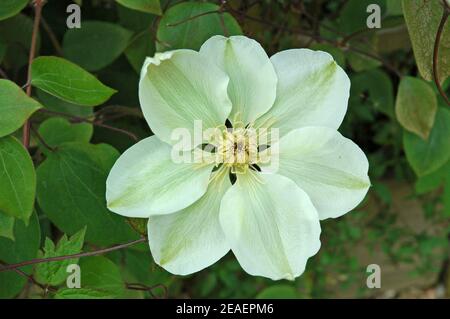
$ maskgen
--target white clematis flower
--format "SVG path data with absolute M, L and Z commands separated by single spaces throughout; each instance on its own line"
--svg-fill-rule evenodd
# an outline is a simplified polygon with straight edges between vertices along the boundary
M 144 115 L 155 135 L 141 141 L 126 151 L 113 166 L 107 181 L 107 202 L 110 210 L 123 216 L 148 218 L 148 235 L 151 252 L 156 262 L 171 273 L 183 275 L 194 273 L 215 263 L 231 249 L 245 271 L 250 274 L 275 279 L 294 279 L 304 272 L 307 259 L 317 253 L 320 247 L 320 219 L 338 217 L 355 208 L 365 196 L 370 185 L 367 158 L 358 146 L 337 131 L 346 112 L 350 85 L 349 78 L 328 53 L 306 49 L 295 49 L 279 52 L 269 59 L 262 47 L 255 41 L 243 36 L 224 37 L 214 36 L 204 43 L 199 52 L 188 50 L 179 50 L 157 54 L 144 62 L 139 87 L 139 98 Z M 183 128 L 194 135 L 194 122 L 201 120 L 204 129 L 222 130 L 222 141 L 198 140 L 189 147 L 183 147 L 182 154 L 205 153 L 201 144 L 210 143 L 214 146 L 214 155 L 231 154 L 231 161 L 218 156 L 208 160 L 178 163 L 173 160 L 172 149 L 177 142 L 172 139 L 174 130 Z M 280 140 L 265 145 L 246 142 L 251 128 L 279 129 Z M 278 170 L 270 169 L 263 158 L 278 162 Z M 233 129 L 224 128 L 227 119 L 231 122 Z M 236 177 L 233 185 L 228 176 L 231 172 Z M 257 157 L 250 156 L 250 149 L 256 150 Z

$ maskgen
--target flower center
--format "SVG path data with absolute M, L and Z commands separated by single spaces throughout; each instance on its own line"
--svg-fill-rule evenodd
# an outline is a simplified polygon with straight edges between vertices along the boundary
M 249 128 L 227 128 L 224 129 L 216 142 L 217 149 L 216 158 L 216 163 L 230 168 L 232 173 L 239 174 L 245 173 L 250 166 L 256 164 L 258 161 L 258 144 L 256 130 Z

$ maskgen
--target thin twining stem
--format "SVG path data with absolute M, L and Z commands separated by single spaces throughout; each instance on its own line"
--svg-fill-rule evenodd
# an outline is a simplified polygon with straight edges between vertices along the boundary
M 450 105 L 450 102 L 443 89 L 439 79 L 438 68 L 439 49 L 443 31 L 449 15 L 450 13 L 450 8 L 446 1 L 444 0 L 442 2 L 444 7 L 443 14 L 437 31 L 434 45 L 433 58 L 433 78 L 436 85 L 440 94 L 444 99 L 447 104 Z
M 33 28 L 30 49 L 29 57 L 28 62 L 27 81 L 28 85 L 31 81 L 31 66 L 36 54 L 36 50 L 37 36 L 39 31 L 39 27 L 42 13 L 42 8 L 45 3 L 45 0 L 34 0 L 33 2 L 35 9 L 35 15 Z M 30 123 L 28 119 L 23 126 L 23 144 L 27 149 L 30 144 Z M 30 98 L 31 94 L 31 90 L 32 88 L 30 84 L 26 88 L 26 93 Z
M 55 148 L 54 148 L 47 144 L 43 137 L 41 135 L 38 131 L 33 125 L 33 122 L 30 122 L 30 126 L 31 130 L 33 133 L 42 144 L 44 147 L 53 152 L 54 150 L 55 152 Z
M 81 253 L 68 255 L 58 256 L 46 258 L 38 258 L 34 259 L 13 264 L 1 265 L 0 272 L 11 270 L 15 270 L 15 269 L 30 265 L 48 262 L 59 261 L 70 259 L 75 259 L 85 257 L 100 255 L 114 251 L 126 248 L 141 243 L 145 242 L 148 240 L 144 237 L 127 243 L 117 245 L 110 247 L 88 252 Z
M 42 290 L 46 291 L 50 291 L 54 292 L 55 291 L 52 287 L 48 287 L 37 282 L 32 275 L 29 275 L 23 271 L 19 269 L 13 269 L 13 271 L 17 273 L 19 275 L 27 279 L 28 281 L 29 282 L 41 288 Z M 6 265 L 5 263 L 1 262 L 0 261 L 0 265 Z
M 126 130 L 122 129 L 102 123 L 98 121 L 89 119 L 87 118 L 77 116 L 73 116 L 73 115 L 61 112 L 53 111 L 46 109 L 40 109 L 39 112 L 41 112 L 49 114 L 56 115 L 64 117 L 69 118 L 77 122 L 83 122 L 92 124 L 92 125 L 101 127 L 114 131 L 127 135 L 135 141 L 139 140 L 137 136 L 130 132 Z
M 151 296 L 151 297 L 155 299 L 159 299 L 160 298 L 156 295 L 155 295 L 153 291 L 158 288 L 161 288 L 163 291 L 163 297 L 161 298 L 167 298 L 168 294 L 168 290 L 166 286 L 162 284 L 158 284 L 153 286 L 149 286 L 139 283 L 126 283 L 126 288 L 131 290 L 135 290 L 148 292 Z

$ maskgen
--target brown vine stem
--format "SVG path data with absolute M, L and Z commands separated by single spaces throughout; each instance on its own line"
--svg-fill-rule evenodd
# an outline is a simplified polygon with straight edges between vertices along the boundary
M 189 21 L 194 20 L 203 16 L 209 15 L 212 14 L 219 13 L 222 11 L 219 9 L 215 10 L 213 10 L 201 13 L 190 17 L 173 23 L 166 24 L 167 27 L 174 27 L 185 23 Z
M 121 133 L 128 136 L 134 140 L 136 142 L 140 139 L 134 134 L 126 130 L 122 129 L 112 126 L 94 121 L 87 121 L 87 123 L 90 123 L 94 125 L 95 126 L 101 127 L 114 131 Z
M 224 7 L 226 4 L 226 0 L 222 0 L 219 9 L 205 12 L 195 15 L 174 23 L 167 24 L 166 26 L 170 27 L 174 27 L 204 16 L 217 13 L 219 16 L 221 26 L 224 32 L 224 35 L 228 37 L 229 36 L 229 32 L 225 24 L 225 23 L 223 15 L 224 11 Z
M 163 291 L 163 298 L 167 298 L 168 294 L 168 290 L 166 286 L 162 284 L 158 284 L 153 286 L 147 286 L 143 284 L 137 283 L 126 283 L 126 288 L 130 290 L 135 290 L 148 292 L 151 296 L 151 297 L 155 299 L 160 299 L 152 291 L 160 287 Z
M 388 69 L 395 74 L 398 78 L 402 78 L 402 73 L 395 67 L 391 64 L 379 56 L 375 54 L 370 53 L 363 50 L 361 50 L 352 46 L 352 47 L 348 45 L 344 47 L 344 48 L 348 50 L 373 59 L 378 61 L 381 63 Z
M 53 152 L 55 151 L 55 148 L 52 147 L 46 143 L 46 142 L 39 132 L 34 128 L 33 124 L 34 123 L 30 121 L 30 128 L 31 130 L 37 138 L 42 144 L 42 145 L 50 151 Z
M 36 54 L 36 48 L 37 36 L 39 31 L 39 27 L 42 13 L 42 8 L 45 4 L 45 0 L 34 0 L 33 4 L 35 8 L 35 15 L 33 27 L 31 43 L 28 64 L 27 83 L 30 84 L 31 80 L 31 66 Z M 30 142 L 30 123 L 27 119 L 23 127 L 23 145 L 28 149 Z M 31 89 L 32 89 L 31 85 L 26 86 L 26 94 L 31 97 Z
M 443 31 L 449 15 L 450 14 L 450 10 L 449 6 L 446 2 L 446 0 L 442 0 L 444 6 L 443 15 L 439 24 L 434 45 L 433 58 L 433 78 L 436 85 L 440 94 L 444 99 L 447 104 L 450 105 L 450 102 L 443 89 L 439 79 L 438 68 L 439 49 L 440 43 L 442 36 Z
M 134 141 L 138 141 L 139 140 L 137 136 L 130 132 L 126 130 L 118 128 L 105 124 L 98 122 L 100 121 L 91 120 L 87 118 L 75 116 L 66 113 L 48 110 L 49 109 L 40 109 L 39 112 L 60 116 L 72 119 L 76 122 L 83 122 L 92 124 L 92 125 L 101 127 L 114 131 L 121 133 L 128 136 L 134 140 Z
M 42 290 L 47 291 L 54 291 L 54 289 L 50 287 L 48 287 L 37 282 L 32 275 L 29 275 L 27 274 L 23 271 L 19 269 L 13 269 L 14 273 L 15 272 L 19 275 L 27 279 L 28 281 L 29 282 L 41 288 Z M 0 262 L 0 265 L 7 265 L 6 263 Z
M 61 256 L 58 256 L 46 258 L 39 258 L 21 262 L 13 264 L 4 265 L 0 268 L 0 272 L 11 270 L 14 270 L 18 268 L 30 265 L 48 262 L 57 261 L 61 261 L 69 259 L 74 259 L 84 257 L 94 256 L 103 254 L 122 249 L 141 243 L 148 241 L 145 237 L 141 237 L 143 238 L 126 243 L 106 248 L 93 251 Z
M 341 45 L 346 45 L 351 40 L 360 36 L 361 35 L 371 32 L 372 32 L 372 29 L 362 29 L 351 33 L 344 37 L 341 42 L 343 44 Z

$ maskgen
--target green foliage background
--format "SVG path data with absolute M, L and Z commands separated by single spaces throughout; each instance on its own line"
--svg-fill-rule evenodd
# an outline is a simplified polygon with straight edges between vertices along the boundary
M 81 10 L 81 29 L 68 29 L 66 25 L 68 0 L 50 0 L 45 3 L 35 45 L 35 58 L 28 72 L 28 58 L 32 43 L 34 9 L 29 0 L 3 0 L 0 4 L 0 193 L 0 261 L 2 265 L 43 257 L 62 256 L 109 247 L 138 239 L 142 230 L 142 220 L 124 218 L 107 211 L 104 195 L 107 174 L 120 153 L 139 140 L 152 134 L 140 111 L 137 90 L 140 69 L 145 57 L 170 49 L 187 48 L 197 50 L 204 41 L 216 34 L 229 35 L 244 34 L 259 41 L 270 55 L 285 49 L 305 47 L 329 52 L 348 73 L 352 84 L 348 110 L 340 131 L 359 145 L 369 157 L 372 187 L 363 203 L 354 211 L 336 220 L 322 222 L 322 248 L 318 255 L 310 259 L 305 273 L 294 282 L 275 282 L 245 274 L 231 253 L 210 268 L 186 277 L 174 276 L 154 264 L 146 242 L 93 257 L 75 258 L 19 268 L 22 272 L 0 271 L 0 298 L 157 298 L 161 297 L 286 298 L 371 297 L 390 289 L 404 289 L 421 283 L 424 288 L 444 284 L 450 297 L 447 263 L 450 208 L 450 108 L 442 93 L 449 95 L 450 55 L 450 21 L 441 28 L 436 73 L 433 77 L 433 50 L 443 13 L 450 10 L 442 0 L 357 0 L 339 1 L 311 0 L 283 1 L 231 0 L 227 2 L 148 0 L 78 0 Z M 401 284 L 392 284 L 386 276 L 381 292 L 366 288 L 366 266 L 375 262 L 390 274 L 401 273 Z M 83 285 L 81 289 L 65 289 L 66 265 L 77 262 L 82 266 Z M 373 3 L 381 7 L 381 29 L 367 29 L 367 6 Z M 28 119 L 31 124 L 31 141 L 28 149 L 24 148 L 22 127 Z M 24 92 L 32 85 L 31 97 Z

